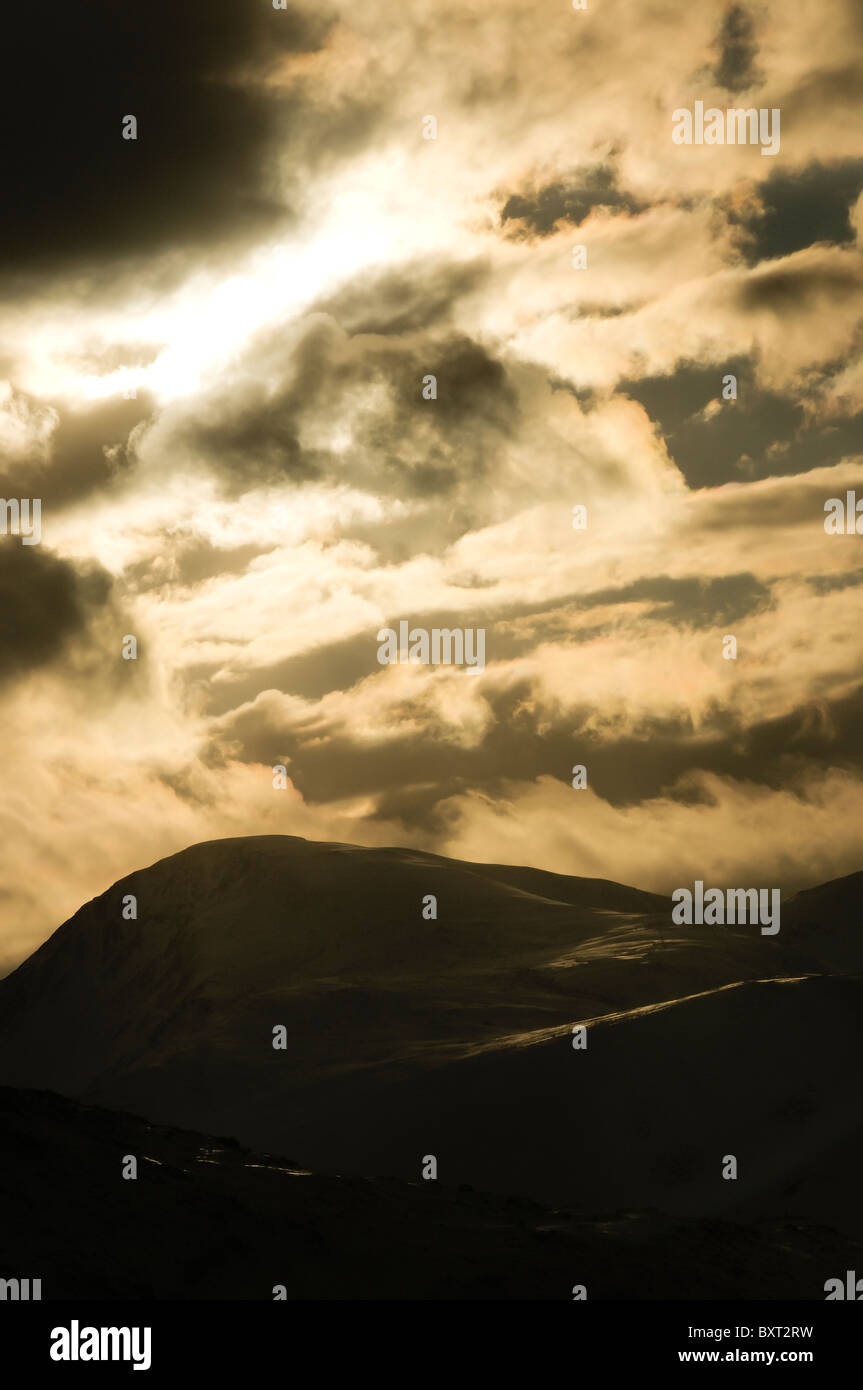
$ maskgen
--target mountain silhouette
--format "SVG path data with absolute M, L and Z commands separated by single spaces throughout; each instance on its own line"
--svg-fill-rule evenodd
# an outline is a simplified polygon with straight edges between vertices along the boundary
M 856 1184 L 863 1147 L 857 1100 L 863 1030 L 863 995 L 858 950 L 863 873 L 803 894 L 784 907 L 780 934 L 762 937 L 757 926 L 672 926 L 670 900 L 616 883 L 515 867 L 466 863 L 412 850 L 374 849 L 267 835 L 203 843 L 132 874 L 85 906 L 0 985 L 0 1084 L 54 1091 L 92 1105 L 135 1112 L 155 1123 L 221 1134 L 325 1172 L 418 1182 L 427 1156 L 436 1158 L 440 1182 L 511 1194 L 581 1212 L 651 1208 L 672 1217 L 815 1222 L 863 1235 Z M 586 1048 L 572 1047 L 576 1025 L 585 1025 Z M 422 915 L 430 894 L 437 900 L 437 918 Z M 737 1162 L 737 1178 L 722 1177 L 730 1156 Z M 274 1029 L 284 1029 L 284 1048 L 273 1048 Z

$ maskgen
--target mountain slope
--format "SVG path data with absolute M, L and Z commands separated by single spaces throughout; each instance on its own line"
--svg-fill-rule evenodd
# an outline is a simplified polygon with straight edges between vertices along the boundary
M 863 871 L 799 892 L 789 903 L 785 913 L 788 931 L 792 934 L 800 952 L 807 951 L 820 962 L 823 968 L 840 972 L 863 971 Z
M 435 1154 L 443 1178 L 582 1208 L 652 1205 L 671 1213 L 765 1213 L 831 1221 L 844 1219 L 838 1196 L 861 1157 L 855 1080 L 861 1060 L 861 979 L 824 977 L 836 960 L 853 960 L 855 881 L 824 896 L 825 927 L 796 932 L 790 908 L 778 937 L 762 937 L 757 928 L 671 927 L 669 902 L 621 885 L 504 866 L 471 865 L 413 851 L 322 844 L 291 837 L 254 837 L 200 844 L 127 878 L 83 908 L 0 986 L 0 1083 L 44 1088 L 144 1114 L 155 1121 L 235 1134 L 245 1143 L 296 1155 L 316 1168 L 417 1179 L 424 1155 Z M 571 1025 L 590 1020 L 587 1051 L 572 1050 Z M 720 1178 L 725 1154 L 739 1159 L 738 1180 Z M 137 920 L 124 921 L 122 904 L 129 893 L 137 897 Z M 421 915 L 428 894 L 437 898 L 437 920 Z M 285 1028 L 286 1048 L 273 1049 L 273 1029 Z M 849 1229 L 858 1227 L 860 1202 L 854 1198 Z
M 51 1094 L 0 1088 L 0 1277 L 42 1279 L 42 1299 L 271 1299 L 278 1284 L 290 1299 L 570 1300 L 573 1283 L 584 1283 L 590 1300 L 630 1298 L 824 1299 L 824 1282 L 848 1268 L 863 1268 L 863 1245 L 821 1230 L 772 1223 L 746 1227 L 723 1221 L 672 1221 L 647 1213 L 618 1212 L 587 1220 L 519 1198 L 462 1190 L 446 1184 L 330 1177 L 299 1170 L 293 1161 L 245 1150 L 229 1139 L 149 1124 L 135 1116 L 80 1105 Z M 120 1176 L 130 1154 L 138 1159 L 137 1179 Z

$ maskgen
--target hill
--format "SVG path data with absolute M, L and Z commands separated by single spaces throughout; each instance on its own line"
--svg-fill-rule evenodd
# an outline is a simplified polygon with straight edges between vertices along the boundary
M 863 1218 L 854 1183 L 862 1152 L 857 1097 L 863 1023 L 860 977 L 840 967 L 855 967 L 860 874 L 790 903 L 779 936 L 765 938 L 754 927 L 672 927 L 668 901 L 620 884 L 503 866 L 468 864 L 414 851 L 364 848 L 275 836 L 203 843 L 129 876 L 82 909 L 0 986 L 0 1083 L 54 1090 L 90 1103 L 133 1111 L 159 1123 L 234 1134 L 246 1145 L 291 1154 L 317 1170 L 418 1180 L 425 1155 L 436 1156 L 441 1179 L 581 1210 L 654 1207 L 673 1215 L 810 1220 L 861 1230 Z M 586 1024 L 587 1049 L 572 1049 L 572 1027 Z M 737 1180 L 721 1177 L 727 1154 L 738 1161 Z M 137 920 L 124 920 L 123 902 L 137 899 Z M 429 894 L 437 899 L 437 919 L 422 916 Z M 273 1049 L 276 1028 L 284 1029 L 285 1048 Z

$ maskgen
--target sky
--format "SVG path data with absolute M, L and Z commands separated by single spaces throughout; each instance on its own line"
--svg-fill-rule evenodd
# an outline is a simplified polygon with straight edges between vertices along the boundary
M 215 0 L 205 7 L 92 0 L 85 6 L 15 6 L 4 32 L 23 84 L 0 91 L 7 150 L 0 231 L 0 497 L 41 499 L 40 543 L 0 535 L 0 727 L 2 734 L 0 972 L 11 969 L 81 905 L 125 874 L 201 840 L 265 832 L 416 848 L 478 861 L 520 863 L 667 892 L 693 882 L 795 889 L 863 868 L 858 829 L 863 811 L 863 537 L 825 531 L 825 502 L 863 488 L 863 134 L 863 12 L 857 0 L 738 4 L 668 0 L 454 0 L 365 0 L 360 6 Z M 414 627 L 484 629 L 484 668 L 378 663 L 378 631 L 404 619 Z M 675 110 L 778 110 L 780 146 L 675 143 Z

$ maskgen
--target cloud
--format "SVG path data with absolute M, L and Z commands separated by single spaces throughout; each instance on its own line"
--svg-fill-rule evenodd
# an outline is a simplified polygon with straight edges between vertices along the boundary
M 521 225 L 507 232 L 518 237 L 549 236 L 563 223 L 577 227 L 596 209 L 621 210 L 630 214 L 644 210 L 646 204 L 618 186 L 618 174 L 612 164 L 599 164 L 575 172 L 565 180 L 558 180 L 525 192 L 509 194 L 501 210 L 500 217 L 502 226 L 511 220 Z
M 313 54 L 325 44 L 335 16 L 312 7 L 275 11 L 268 0 L 214 0 L 203 14 L 156 0 L 148 6 L 146 24 L 134 7 L 95 0 L 81 10 L 52 6 L 47 34 L 45 13 L 37 8 L 18 7 L 6 17 L 5 41 L 21 81 L 0 93 L 0 122 L 8 134 L 4 158 L 4 203 L 15 212 L 0 225 L 0 276 L 8 289 L 39 274 L 83 268 L 259 232 L 286 214 L 272 164 L 288 120 L 315 119 L 299 88 L 273 82 L 273 74 L 289 56 Z M 125 116 L 134 115 L 139 126 L 136 141 L 122 138 Z M 329 138 L 338 138 L 330 120 Z
M 739 213 L 729 209 L 731 223 L 742 228 L 745 234 L 740 243 L 750 264 L 779 258 L 818 243 L 851 244 L 855 241 L 855 229 L 851 220 L 851 211 L 863 187 L 863 159 L 848 159 L 828 164 L 813 162 L 798 171 L 772 170 L 767 178 L 759 183 L 752 198 Z
M 566 774 L 576 747 L 589 757 L 600 793 L 613 799 L 638 798 L 656 784 L 657 769 L 665 768 L 670 786 L 684 771 L 701 765 L 699 751 L 708 747 L 704 728 L 696 735 L 692 718 L 682 709 L 656 718 L 645 711 L 624 734 L 618 723 L 601 730 L 590 691 L 568 700 L 546 689 L 540 670 L 555 657 L 555 644 L 575 641 L 595 653 L 604 633 L 627 633 L 669 625 L 683 630 L 724 628 L 769 606 L 769 591 L 748 574 L 703 581 L 697 578 L 651 578 L 614 590 L 598 591 L 545 608 L 524 605 L 520 614 L 493 608 L 411 613 L 411 623 L 423 628 L 485 625 L 488 658 L 497 664 L 483 678 L 445 671 L 400 670 L 393 674 L 377 667 L 375 632 L 371 630 L 347 641 L 321 648 L 257 675 L 258 690 L 273 676 L 280 685 L 254 696 L 255 681 L 216 687 L 221 696 L 236 701 L 245 693 L 248 703 L 214 721 L 211 753 L 264 764 L 286 759 L 295 785 L 310 802 L 337 800 L 345 796 L 375 796 L 378 815 L 390 820 L 396 815 L 394 795 L 404 815 L 408 788 L 414 803 L 409 822 L 435 824 L 435 807 L 463 786 L 481 787 L 491 795 L 508 778 Z M 738 722 L 731 714 L 717 737 L 718 751 L 740 737 Z M 601 610 L 598 625 L 585 625 L 578 615 Z M 650 759 L 633 751 L 646 742 L 654 750 Z M 340 684 L 331 679 L 335 670 L 344 677 Z
M 706 367 L 689 362 L 680 363 L 670 375 L 621 381 L 618 388 L 640 402 L 660 429 L 671 454 L 690 487 L 717 487 L 731 481 L 805 472 L 837 463 L 860 449 L 863 444 L 863 412 L 821 411 L 821 402 L 830 390 L 830 379 L 816 380 L 787 393 L 765 389 L 759 382 L 760 364 L 751 357 Z M 723 382 L 729 374 L 736 378 L 737 399 L 723 399 Z
M 69 643 L 86 638 L 89 621 L 108 601 L 111 589 L 110 577 L 93 563 L 79 569 L 38 545 L 25 547 L 17 537 L 5 536 L 0 542 L 0 681 L 6 682 L 55 661 L 62 656 Z
M 64 402 L 35 402 L 20 393 L 12 398 L 20 409 L 28 410 L 32 420 L 38 424 L 46 416 L 50 423 L 50 432 L 45 432 L 38 450 L 34 451 L 35 431 L 31 431 L 30 447 L 0 474 L 0 491 L 3 495 L 36 496 L 42 499 L 44 511 L 49 514 L 106 489 L 119 480 L 133 465 L 128 439 L 135 427 L 151 415 L 155 404 L 149 393 L 142 391 L 135 400 L 113 399 L 71 406 Z
M 486 862 L 522 863 L 524 859 L 560 873 L 614 878 L 624 853 L 629 879 L 650 890 L 665 893 L 698 879 L 721 884 L 775 884 L 785 893 L 854 871 L 860 861 L 852 827 L 863 810 L 863 782 L 829 771 L 808 786 L 807 794 L 728 784 L 713 776 L 704 777 L 701 801 L 671 801 L 661 795 L 636 807 L 613 807 L 587 789 L 580 792 L 546 779 L 528 787 L 516 785 L 494 802 L 476 793 L 455 798 L 446 807 L 447 834 L 441 843 L 441 852 Z
M 189 413 L 182 407 L 165 413 L 150 435 L 141 436 L 137 451 L 145 458 L 179 445 L 233 495 L 268 484 L 304 484 L 330 476 L 385 497 L 433 498 L 456 493 L 490 469 L 497 444 L 516 424 L 519 403 L 505 367 L 483 344 L 457 332 L 349 336 L 330 316 L 314 312 L 285 334 L 264 335 L 233 368 L 230 385 L 220 384 Z M 430 374 L 437 379 L 437 399 L 423 401 L 423 380 Z
M 396 336 L 430 329 L 448 321 L 461 300 L 487 287 L 491 272 L 490 262 L 482 256 L 465 262 L 438 260 L 431 264 L 419 260 L 394 268 L 384 267 L 373 272 L 360 283 L 350 282 L 333 295 L 323 298 L 313 306 L 314 310 L 330 315 L 351 335 L 371 335 Z
M 856 254 L 853 259 L 815 262 L 797 258 L 762 267 L 753 275 L 740 282 L 737 297 L 740 308 L 755 310 L 765 309 L 773 314 L 780 314 L 792 307 L 798 311 L 814 308 L 821 312 L 850 293 L 859 298 L 861 293 L 860 256 Z
M 714 74 L 717 84 L 734 93 L 744 91 L 760 83 L 763 79 L 756 66 L 756 60 L 759 48 L 756 38 L 756 26 L 753 14 L 742 4 L 733 4 L 726 10 L 716 44 L 718 53 Z

